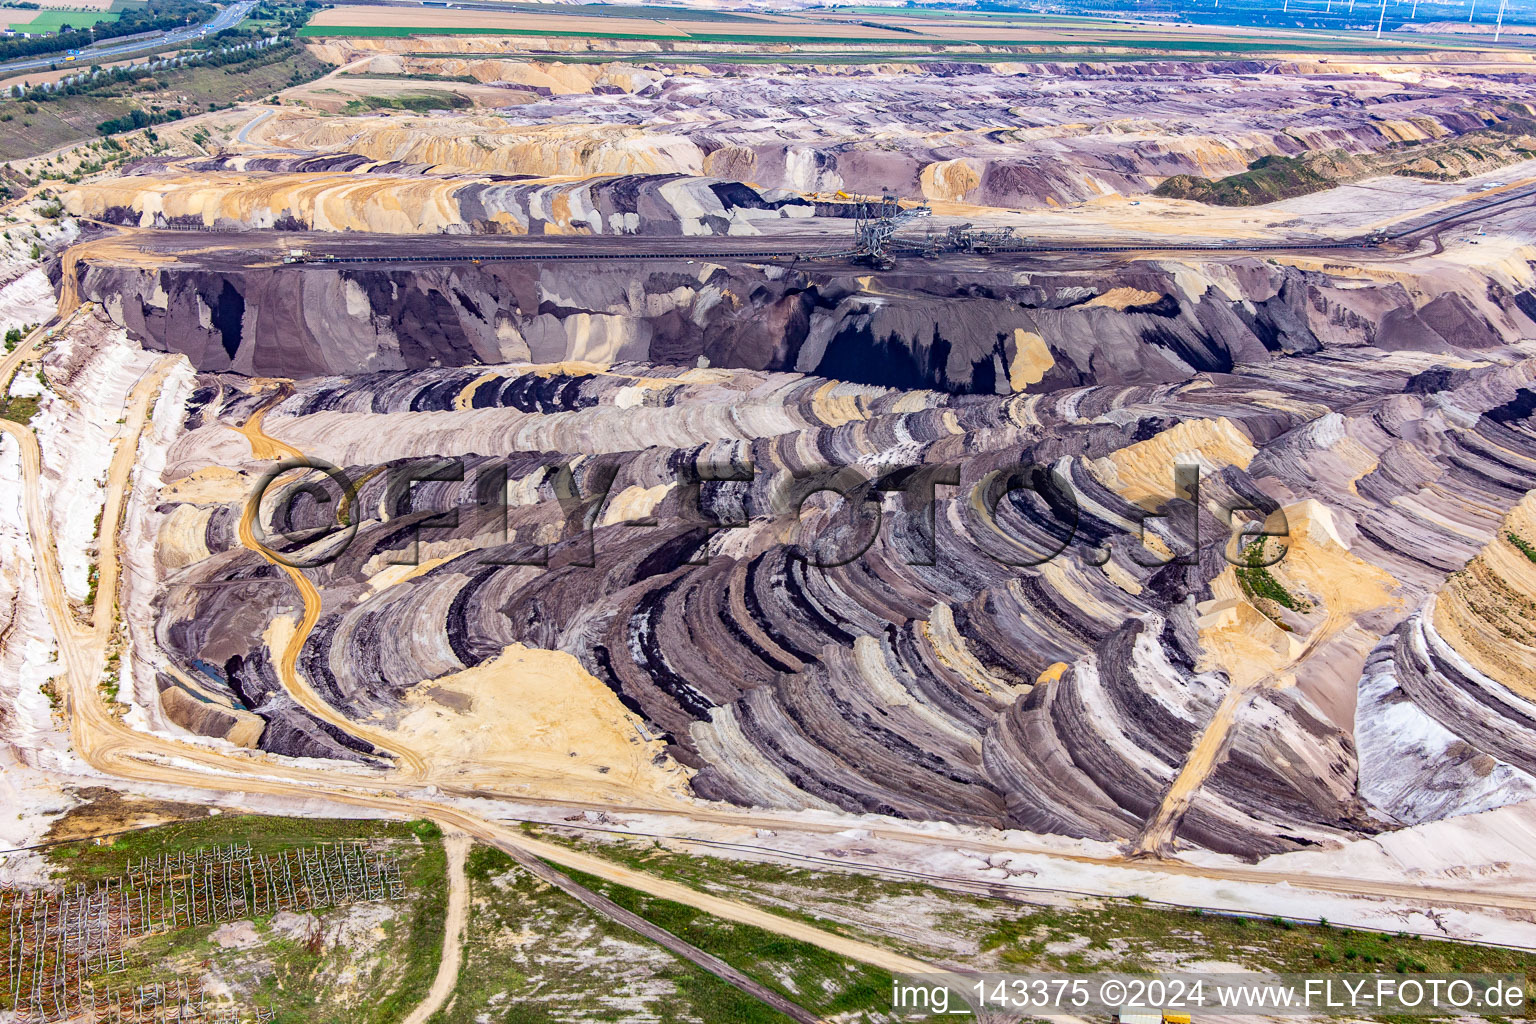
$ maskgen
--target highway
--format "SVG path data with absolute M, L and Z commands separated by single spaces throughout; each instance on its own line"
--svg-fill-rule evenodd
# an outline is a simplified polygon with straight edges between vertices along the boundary
M 30 70 L 75 66 L 83 69 L 104 59 L 113 59 L 131 54 L 154 53 L 192 41 L 200 37 L 205 32 L 210 35 L 231 27 L 241 22 L 255 5 L 256 0 L 241 0 L 216 14 L 210 21 L 180 29 L 170 30 L 153 39 L 138 39 L 120 44 L 86 48 L 74 62 L 65 63 L 65 52 L 0 64 L 0 77 Z

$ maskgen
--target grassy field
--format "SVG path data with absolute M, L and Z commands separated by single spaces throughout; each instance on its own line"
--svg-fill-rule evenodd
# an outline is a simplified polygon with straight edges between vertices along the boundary
M 0 399 L 0 418 L 25 425 L 29 422 L 39 409 L 40 401 L 37 397 L 27 396 L 7 396 Z
M 752 926 L 725 921 L 695 909 L 575 872 L 570 876 L 579 883 L 726 962 L 820 1016 L 852 1021 L 872 1019 L 879 1008 L 888 1004 L 893 977 L 883 970 L 855 963 L 818 947 Z
M 345 114 L 360 114 L 382 109 L 396 109 L 424 113 L 434 110 L 446 110 L 471 106 L 469 99 L 454 93 L 431 89 L 418 92 L 386 96 L 370 95 L 349 101 L 341 112 Z
M 303 33 L 308 36 L 512 35 L 525 37 L 583 38 L 656 43 L 727 44 L 732 46 L 787 45 L 914 47 L 936 52 L 956 46 L 1011 50 L 1041 48 L 1055 52 L 1075 50 L 1148 52 L 1179 55 L 1242 55 L 1280 53 L 1371 53 L 1417 51 L 1444 46 L 1443 41 L 1400 37 L 1380 41 L 1365 34 L 1328 31 L 1234 31 L 1218 27 L 1166 26 L 1074 16 L 1049 17 L 1021 12 L 908 12 L 862 8 L 835 13 L 762 14 L 722 24 L 674 10 L 625 7 L 602 11 L 600 16 L 581 17 L 592 7 L 572 7 L 570 16 L 552 16 L 546 8 L 514 4 L 497 10 L 397 8 L 332 8 L 320 13 Z
M 663 42 L 689 42 L 751 44 L 866 43 L 890 45 L 902 41 L 884 37 L 827 37 L 803 35 L 740 35 L 724 33 L 679 33 L 673 34 L 596 31 L 580 31 L 500 27 L 401 26 L 351 26 L 310 24 L 300 30 L 299 35 L 306 37 L 407 37 L 417 35 L 502 35 L 530 37 L 591 38 Z M 925 44 L 929 40 L 914 40 Z
M 314 819 L 256 816 L 215 816 L 131 831 L 102 840 L 64 843 L 48 849 L 47 856 L 58 880 L 67 883 L 92 880 L 122 873 L 127 859 L 238 842 L 250 844 L 253 854 L 275 854 L 316 843 L 380 838 L 405 839 L 416 834 L 406 824 L 360 819 Z
M 50 10 L 36 11 L 0 9 L 0 23 L 7 23 L 16 30 L 33 32 L 60 31 L 66 25 L 76 29 L 85 28 L 100 22 L 113 22 L 122 16 L 120 11 L 82 10 Z
M 1096 57 L 1098 49 L 1185 56 L 1205 54 L 1216 55 L 1270 54 L 1312 52 L 1327 54 L 1375 54 L 1426 50 L 1433 47 L 1422 42 L 1362 42 L 1327 40 L 1182 39 L 1150 34 L 1144 38 L 1123 34 L 1067 39 L 928 38 L 914 37 L 909 44 L 939 53 L 950 47 L 979 46 L 1000 49 L 1038 47 L 1057 52 L 1081 51 Z M 339 37 L 406 38 L 414 36 L 504 36 L 607 39 L 628 41 L 746 45 L 813 45 L 894 46 L 908 41 L 886 37 L 794 35 L 750 35 L 723 33 L 681 33 L 673 34 L 462 26 L 310 25 L 300 30 L 299 35 L 312 38 Z M 977 55 L 965 54 L 967 60 Z
M 78 10 L 10 11 L 0 9 L 0 21 L 19 31 L 40 32 L 61 31 L 66 24 L 74 29 L 86 28 L 96 23 L 117 21 L 122 12 L 108 11 Z
M 1246 206 L 1259 205 L 1308 194 L 1331 187 L 1335 183 L 1313 171 L 1303 160 L 1278 156 L 1261 158 L 1253 162 L 1247 171 L 1215 180 L 1185 175 L 1170 177 L 1157 186 L 1153 194 L 1165 198 L 1192 200 L 1219 206 Z
M 557 12 L 560 16 L 583 17 L 636 18 L 667 21 L 671 20 L 701 22 L 753 22 L 761 20 L 747 15 L 696 8 L 670 8 L 666 7 L 618 4 L 573 4 L 560 6 Z M 551 5 L 547 3 L 530 4 L 508 2 L 497 4 L 497 11 L 518 12 L 547 15 L 551 13 Z
M 1340 150 L 1306 152 L 1296 157 L 1267 156 L 1255 161 L 1243 172 L 1215 180 L 1189 175 L 1176 175 L 1163 180 L 1152 192 L 1156 196 L 1230 207 L 1262 205 L 1365 179 L 1393 174 L 1439 181 L 1454 181 L 1536 157 L 1536 120 L 1523 104 L 1507 104 L 1490 111 L 1500 121 L 1486 128 L 1438 139 L 1397 142 L 1367 153 L 1350 153 Z M 1275 590 L 1262 570 L 1238 569 L 1239 582 L 1249 591 Z M 1293 608 L 1284 597 L 1269 593 L 1277 603 Z
M 944 966 L 993 971 L 1173 971 L 1216 958 L 1258 971 L 1536 974 L 1536 956 L 1513 950 L 1335 927 L 1181 911 L 1130 900 L 1089 899 L 1052 907 L 958 893 L 915 882 L 678 853 L 642 841 L 598 842 L 558 829 L 527 827 L 541 836 L 664 878 Z M 278 1024 L 394 1024 L 422 999 L 437 971 L 446 909 L 446 855 L 434 824 L 220 815 L 55 846 L 44 851 L 58 882 L 89 882 L 122 874 L 129 858 L 240 842 L 265 855 L 340 839 L 385 844 L 400 857 L 409 892 L 406 900 L 353 904 L 303 915 L 255 915 L 235 927 L 195 926 L 139 940 L 128 949 L 129 967 L 110 979 L 115 986 L 211 975 L 227 985 L 239 1003 L 274 1007 Z M 475 846 L 465 867 L 471 902 L 456 992 L 430 1024 L 518 1024 L 645 1019 L 671 1024 L 783 1024 L 784 1018 L 702 970 L 612 922 L 525 871 L 499 850 Z M 695 909 L 575 872 L 577 881 L 735 967 L 816 1014 L 846 1024 L 885 1024 L 892 978 L 884 972 L 764 930 L 719 919 Z
M 1137 900 L 1084 900 L 1065 907 L 1032 906 L 883 878 L 673 853 L 642 842 L 597 843 L 547 830 L 540 835 L 692 887 L 813 921 L 820 927 L 893 948 L 938 964 L 964 964 L 980 970 L 1099 971 L 1177 970 L 1177 965 L 1217 958 L 1242 964 L 1249 969 L 1294 972 L 1442 972 L 1513 973 L 1536 978 L 1536 955 L 1515 950 L 1268 919 L 1243 918 L 1151 906 Z
M 723 63 L 749 65 L 763 64 L 851 66 L 894 63 L 919 64 L 934 62 L 950 63 L 958 58 L 949 52 L 919 53 L 874 50 L 857 53 L 748 53 L 741 52 L 629 53 L 540 54 L 539 61 L 558 63 L 637 63 L 674 64 Z M 993 62 L 1023 63 L 1036 62 L 1059 62 L 1063 57 L 1062 53 L 966 53 L 963 59 L 968 62 L 984 63 Z M 1119 63 L 1159 60 L 1160 54 L 1093 54 L 1094 62 Z M 442 53 L 423 53 L 418 56 L 443 57 Z M 467 56 L 487 56 L 482 53 Z
M 505 1024 L 652 1019 L 671 1024 L 784 1024 L 786 1018 L 717 978 L 602 917 L 523 870 L 502 852 L 479 846 L 472 851 L 466 868 L 472 901 L 462 967 L 454 997 L 430 1024 L 473 1024 L 491 1019 Z M 889 996 L 889 980 L 883 973 L 757 929 L 732 924 L 686 908 L 592 879 L 577 879 L 715 955 L 807 1007 L 846 1013 L 835 1019 L 850 1024 L 887 1019 L 864 1011 Z

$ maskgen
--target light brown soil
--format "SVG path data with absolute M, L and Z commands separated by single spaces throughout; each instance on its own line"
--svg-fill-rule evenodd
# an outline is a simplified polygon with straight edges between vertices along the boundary
M 128 830 L 207 816 L 209 809 L 203 805 L 126 796 L 117 790 L 103 787 L 93 787 L 76 791 L 76 796 L 85 798 L 87 802 L 70 810 L 53 823 L 45 837 L 45 841 L 54 842 L 89 838 Z

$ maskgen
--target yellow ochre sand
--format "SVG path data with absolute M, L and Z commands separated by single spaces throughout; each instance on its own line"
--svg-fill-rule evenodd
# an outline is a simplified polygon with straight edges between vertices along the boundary
M 419 685 L 408 697 L 410 708 L 399 717 L 393 733 L 433 762 L 432 777 L 491 776 L 537 786 L 540 795 L 594 793 L 594 786 L 607 794 L 682 796 L 688 773 L 665 756 L 665 743 L 645 737 L 640 720 L 621 705 L 617 697 L 567 653 L 513 644 L 500 655 L 480 665 Z

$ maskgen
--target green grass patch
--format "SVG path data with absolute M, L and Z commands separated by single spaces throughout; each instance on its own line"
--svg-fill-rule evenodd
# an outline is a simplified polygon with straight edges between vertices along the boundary
M 372 95 L 349 101 L 341 111 L 346 114 L 359 114 L 381 109 L 397 109 L 424 113 L 437 109 L 453 109 L 471 106 L 471 101 L 460 94 L 438 90 L 428 90 L 424 92 L 389 96 L 378 96 Z
M 535 38 L 594 38 L 662 42 L 701 42 L 774 45 L 781 44 L 862 43 L 881 43 L 889 45 L 896 41 L 886 38 L 847 38 L 805 35 L 745 35 L 706 33 L 639 33 L 612 31 L 527 29 L 499 27 L 387 26 L 352 26 L 308 25 L 298 31 L 299 36 L 386 37 L 406 37 L 422 35 L 466 36 L 471 35 L 499 35 Z
M 567 872 L 574 880 L 701 949 L 716 956 L 821 1017 L 869 1012 L 889 1004 L 892 978 L 888 972 L 852 961 L 810 944 L 752 926 L 725 921 L 691 907 L 656 897 L 577 872 Z
M 395 945 L 396 956 L 404 959 L 398 983 L 388 990 L 375 992 L 360 1009 L 359 1018 L 366 1024 L 391 1024 L 404 1018 L 426 995 L 437 973 L 441 958 L 447 906 L 447 862 L 440 829 L 434 823 L 423 821 L 410 826 L 412 833 L 424 844 L 424 852 L 404 875 L 407 887 L 416 893 L 406 933 Z
M 571 1020 L 596 1021 L 658 1020 L 664 1024 L 786 1024 L 787 1018 L 723 981 L 597 913 L 517 866 L 506 854 L 487 846 L 471 850 L 466 866 L 472 909 L 468 919 L 463 962 L 453 1000 L 430 1024 L 469 1024 L 490 1019 L 502 1024 L 552 1024 Z M 700 928 L 729 924 L 712 918 L 694 922 Z M 857 1024 L 862 1017 L 850 1014 L 847 1024 Z
M 1250 969 L 1281 972 L 1510 973 L 1536 978 L 1536 953 L 1285 920 L 1235 917 L 1151 905 L 1142 900 L 1087 900 L 1065 907 L 1031 906 L 882 877 L 670 852 L 638 841 L 596 843 L 552 830 L 539 830 L 539 836 L 653 874 L 786 915 L 785 904 L 798 907 L 807 915 L 836 915 L 851 920 L 931 922 L 937 941 L 894 941 L 890 935 L 848 924 L 840 928 L 823 919 L 817 924 L 937 963 L 954 962 L 957 937 L 980 951 L 961 958 L 977 970 L 1104 971 L 1177 970 L 1176 964 L 1210 960 L 1213 951 Z M 920 936 L 921 926 L 902 930 Z
M 47 99 L 0 103 L 0 107 L 12 115 L 8 121 L 0 116 L 0 160 L 22 159 L 97 137 L 101 126 L 133 125 L 135 111 L 148 118 L 175 109 L 188 116 L 205 111 L 215 104 L 221 107 L 266 96 L 283 88 L 319 77 L 331 68 L 297 44 L 276 47 L 255 53 L 247 60 L 225 65 L 166 69 L 128 81 L 102 81 L 88 90 L 67 94 L 51 94 Z
M 251 914 L 250 919 L 262 943 L 249 949 L 225 950 L 208 938 L 217 924 L 181 928 L 137 940 L 127 949 L 128 969 L 102 979 L 118 989 L 202 973 L 212 967 L 229 983 L 240 1003 L 273 1007 L 278 1024 L 392 1024 L 404 1018 L 429 990 L 440 964 L 447 901 L 446 860 L 440 829 L 433 823 L 222 815 L 135 831 L 105 840 L 73 842 L 44 850 L 60 882 L 88 881 L 124 873 L 128 858 L 249 842 L 253 853 L 268 854 L 340 840 L 384 841 L 399 858 L 407 896 L 403 901 L 349 905 L 312 911 L 316 927 L 309 941 L 291 939 L 271 930 L 271 916 Z M 331 923 L 355 913 L 381 913 L 386 938 L 367 942 L 365 951 L 324 941 Z
M 13 396 L 0 399 L 0 418 L 25 425 L 29 423 L 40 407 L 40 398 L 35 396 Z
M 50 10 L 37 12 L 19 11 L 12 14 L 0 12 L 0 22 L 20 32 L 61 32 L 67 26 L 72 29 L 87 28 L 100 21 L 116 21 L 121 15 L 116 12 L 76 10 Z
M 348 79 L 426 82 L 444 82 L 477 85 L 482 83 L 471 75 L 454 75 L 395 73 L 384 73 L 368 71 L 349 71 L 337 76 Z
M 1506 532 L 1506 538 L 1532 562 L 1536 562 L 1536 545 L 1531 544 L 1512 531 Z
M 1310 610 L 1310 603 L 1291 595 L 1263 564 L 1267 542 L 1260 540 L 1244 548 L 1244 558 L 1248 565 L 1234 569 L 1239 583 L 1245 595 L 1252 601 L 1267 600 L 1290 610 L 1304 612 Z
M 925 63 L 952 62 L 955 56 L 946 52 L 910 52 L 875 50 L 871 49 L 853 53 L 815 52 L 787 53 L 751 53 L 735 51 L 672 53 L 632 53 L 540 54 L 539 59 L 544 62 L 587 64 L 595 63 L 678 64 L 723 63 L 750 65 L 773 64 L 803 64 L 849 66 L 890 63 L 921 65 Z M 1057 62 L 1062 60 L 1061 53 L 990 53 L 967 53 L 964 58 L 968 63 L 1006 62 L 1010 63 Z M 1095 63 L 1125 63 L 1158 60 L 1160 55 L 1133 53 L 1107 53 L 1092 55 Z M 443 53 L 420 53 L 412 56 L 442 58 Z
M 1247 171 L 1216 180 L 1190 175 L 1176 175 L 1166 179 L 1154 189 L 1153 194 L 1163 198 L 1192 200 L 1217 206 L 1255 206 L 1308 194 L 1333 187 L 1335 182 L 1317 173 L 1300 159 L 1278 156 L 1266 156 L 1252 162 Z
M 14 16 L 2 18 L 13 28 L 19 31 L 40 32 L 62 32 L 66 26 L 75 29 L 87 28 L 101 22 L 114 22 L 122 16 L 122 12 L 90 10 L 46 10 L 37 12 L 20 11 Z
M 207 848 L 237 842 L 250 844 L 253 854 L 275 854 L 324 842 L 383 839 L 413 842 L 430 823 L 411 824 L 360 819 L 315 819 L 254 815 L 221 815 L 126 832 L 100 842 L 85 840 L 51 847 L 44 851 L 56 870 L 56 877 L 65 883 L 88 881 L 122 873 L 128 859 Z M 425 835 L 430 839 L 435 836 L 430 830 Z
M 647 6 L 631 4 L 563 4 L 506 2 L 497 4 L 497 11 L 540 14 L 556 14 L 573 17 L 629 18 L 666 21 L 711 22 L 758 22 L 762 20 L 748 15 L 688 7 Z
M 361 37 L 462 36 L 494 35 L 533 38 L 579 38 L 742 45 L 910 46 L 937 53 L 960 47 L 982 46 L 1004 51 L 1043 46 L 1055 52 L 1078 52 L 1097 59 L 1103 50 L 1176 55 L 1204 54 L 1317 53 L 1361 54 L 1421 51 L 1434 47 L 1412 42 L 1386 44 L 1299 40 L 1292 42 L 1276 40 L 1203 40 L 1121 34 L 1075 39 L 914 38 L 909 41 L 882 37 L 853 37 L 806 35 L 757 35 L 703 32 L 662 34 L 582 30 L 554 30 L 488 27 L 306 25 L 298 34 L 305 37 Z

